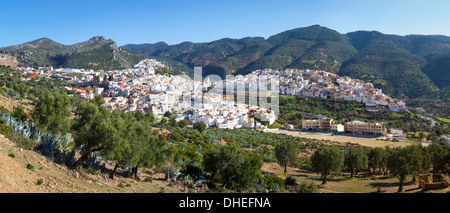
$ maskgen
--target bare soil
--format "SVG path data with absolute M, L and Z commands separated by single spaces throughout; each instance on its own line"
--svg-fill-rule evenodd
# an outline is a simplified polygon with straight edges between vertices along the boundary
M 66 166 L 55 163 L 50 159 L 33 151 L 25 150 L 17 146 L 2 135 L 0 135 L 0 193 L 156 193 L 160 192 L 173 193 L 185 192 L 183 188 L 175 185 L 171 185 L 166 181 L 161 178 L 165 175 L 152 172 L 139 173 L 141 180 L 135 180 L 128 177 L 117 175 L 114 179 L 110 179 L 107 174 L 81 172 L 74 170 L 69 170 Z M 27 168 L 28 163 L 33 166 L 33 170 Z M 11 157 L 12 153 L 15 157 Z
M 14 67 L 12 68 L 17 67 L 18 63 L 15 57 L 8 55 L 4 54 L 0 54 L 0 65 L 9 66 Z
M 295 131 L 279 130 L 274 130 L 273 133 L 278 133 L 285 134 L 298 137 L 329 141 L 334 143 L 335 142 L 343 144 L 347 143 L 351 143 L 358 144 L 363 146 L 372 147 L 387 147 L 385 146 L 394 147 L 403 147 L 408 146 L 414 144 L 413 142 L 401 142 L 383 141 L 381 136 L 378 141 L 377 138 L 373 138 L 357 137 L 341 135 L 336 135 L 316 133 L 300 133 Z

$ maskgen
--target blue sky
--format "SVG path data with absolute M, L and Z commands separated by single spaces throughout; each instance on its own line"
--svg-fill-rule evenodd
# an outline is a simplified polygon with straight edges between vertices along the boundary
M 388 34 L 406 35 L 411 34 L 438 34 L 450 36 L 450 0 L 378 0 L 374 1 L 358 0 L 314 0 L 309 1 L 297 0 L 278 0 L 274 1 L 264 0 L 170 0 L 159 1 L 127 0 L 120 1 L 50 0 L 2 0 L 0 4 L 2 8 L 0 15 L 0 47 L 24 43 L 44 36 L 62 44 L 71 44 L 84 41 L 94 36 L 100 35 L 115 40 L 119 46 L 126 44 L 154 43 L 161 41 L 171 44 L 176 44 L 184 41 L 201 42 L 207 42 L 223 38 L 241 38 L 249 36 L 261 36 L 266 38 L 270 36 L 290 29 L 318 24 L 336 30 L 341 33 L 352 32 L 358 30 L 375 30 Z

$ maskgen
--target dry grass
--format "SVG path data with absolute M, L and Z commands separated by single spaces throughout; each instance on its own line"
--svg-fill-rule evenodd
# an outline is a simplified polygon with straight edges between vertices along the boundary
M 413 142 L 396 142 L 377 140 L 373 138 L 353 137 L 341 135 L 320 134 L 312 133 L 301 133 L 293 131 L 282 130 L 272 131 L 272 132 L 277 133 L 285 134 L 298 137 L 314 139 L 319 140 L 331 141 L 331 143 L 341 143 L 339 144 L 351 143 L 369 147 L 387 147 L 385 146 L 394 147 L 403 147 L 408 146 L 414 144 Z
M 10 99 L 2 95 L 0 95 L 0 106 L 2 106 L 9 110 L 9 111 L 13 111 L 14 107 L 21 105 L 24 107 L 24 111 L 29 115 L 33 109 L 32 103 L 33 102 L 27 99 L 19 99 L 12 98 Z
M 262 169 L 263 172 L 274 174 L 284 179 L 288 176 L 292 176 L 296 181 L 298 183 L 313 183 L 318 186 L 319 192 L 326 193 L 374 193 L 378 191 L 385 193 L 397 193 L 399 185 L 398 179 L 389 175 L 383 175 L 381 174 L 373 175 L 365 173 L 360 173 L 352 178 L 351 179 L 349 174 L 345 173 L 340 176 L 329 176 L 327 183 L 322 186 L 322 179 L 320 175 L 310 171 L 289 167 L 288 166 L 287 173 L 284 173 L 284 168 L 275 163 L 264 163 Z M 404 185 L 404 193 L 418 193 L 423 191 L 418 188 L 418 182 L 414 183 L 411 182 L 412 178 L 410 176 L 408 180 Z M 450 192 L 450 188 L 445 188 L 443 189 L 431 190 L 426 192 L 441 193 L 445 193 Z

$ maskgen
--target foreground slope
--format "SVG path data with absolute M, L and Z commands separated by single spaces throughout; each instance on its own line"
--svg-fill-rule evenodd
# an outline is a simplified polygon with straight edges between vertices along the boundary
M 150 182 L 146 181 L 138 181 L 118 175 L 113 180 L 109 178 L 107 174 L 82 172 L 83 171 L 71 170 L 64 166 L 55 163 L 50 159 L 41 155 L 34 151 L 25 150 L 17 146 L 2 135 L 0 135 L 0 193 L 151 193 L 166 192 L 171 193 L 182 192 L 182 187 L 170 186 L 164 179 L 164 174 L 152 174 L 154 179 Z M 148 177 L 148 174 L 140 173 L 142 179 Z M 28 163 L 33 166 L 33 170 L 27 168 Z

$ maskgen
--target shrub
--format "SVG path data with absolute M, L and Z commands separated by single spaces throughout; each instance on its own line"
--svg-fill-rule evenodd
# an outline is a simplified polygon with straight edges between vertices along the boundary
M 144 180 L 144 182 L 152 183 L 153 181 L 154 180 L 150 177 L 146 177 Z
M 291 177 L 293 176 L 289 176 L 287 177 L 286 177 L 285 181 L 285 185 L 292 185 L 290 186 L 296 185 L 296 182 L 295 178 Z
M 8 136 L 12 135 L 13 131 L 12 133 L 12 128 L 9 126 L 3 123 L 3 119 L 1 119 L 0 128 L 0 133 L 6 136 L 6 137 L 10 137 Z
M 311 171 L 312 169 L 312 163 L 310 159 L 306 157 L 300 157 L 299 160 L 299 164 L 298 166 L 299 168 Z
M 32 140 L 23 136 L 15 134 L 11 134 L 9 138 L 10 140 L 14 142 L 20 147 L 27 150 L 33 150 L 34 146 L 34 144 Z
M 297 192 L 300 193 L 318 193 L 318 191 L 317 187 L 314 183 L 310 182 L 312 183 L 301 183 L 299 187 Z
M 32 171 L 34 171 L 34 165 L 30 164 L 28 164 L 26 165 L 27 169 L 28 169 Z
M 16 157 L 15 156 L 15 154 L 13 153 L 9 153 L 8 156 L 12 158 Z
M 272 175 L 268 175 L 264 176 L 264 181 L 266 185 L 266 187 L 269 191 L 274 192 L 284 191 L 284 187 L 285 183 L 282 178 Z
M 181 141 L 185 139 L 180 133 L 175 131 L 176 132 L 172 132 L 170 135 L 173 140 L 177 141 Z
M 36 183 L 36 185 L 41 185 L 43 183 L 43 179 L 38 179 Z

